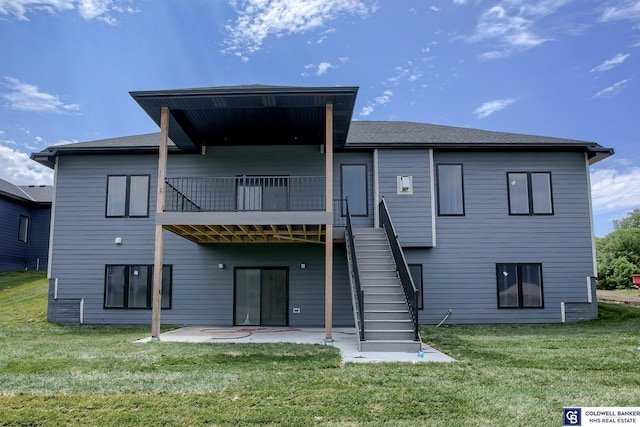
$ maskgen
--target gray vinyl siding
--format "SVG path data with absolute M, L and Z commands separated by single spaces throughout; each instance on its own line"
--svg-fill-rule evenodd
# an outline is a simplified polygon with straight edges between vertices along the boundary
M 106 156 L 71 156 L 59 158 L 57 181 L 55 230 L 51 277 L 58 278 L 58 300 L 84 299 L 84 324 L 150 324 L 152 310 L 128 309 L 104 309 L 105 264 L 153 264 L 157 174 L 157 155 Z M 314 244 L 198 245 L 165 230 L 163 263 L 172 265 L 172 309 L 162 311 L 161 322 L 167 324 L 233 325 L 233 279 L 235 267 L 283 267 L 289 270 L 289 326 L 324 326 L 324 245 Z M 208 151 L 206 155 L 169 155 L 167 177 L 188 176 L 281 175 L 324 175 L 324 159 L 318 147 L 302 147 L 283 147 L 280 151 L 265 147 L 219 147 Z M 105 208 L 107 175 L 150 174 L 150 218 L 105 218 Z M 353 325 L 344 249 L 336 246 L 334 258 L 334 325 L 339 326 Z M 114 244 L 116 236 L 122 238 L 122 244 Z M 292 314 L 293 307 L 301 308 L 299 314 Z M 300 263 L 306 263 L 306 269 L 300 269 Z M 225 264 L 223 269 L 217 268 L 220 263 Z
M 429 150 L 425 149 L 382 149 L 378 151 L 379 185 L 380 196 L 384 198 L 389 210 L 399 240 L 404 247 L 427 247 L 432 245 L 431 173 L 430 168 Z M 412 176 L 413 194 L 397 194 L 397 176 Z
M 565 302 L 567 322 L 597 316 L 596 303 L 587 304 L 586 276 L 593 276 L 592 248 L 585 160 L 582 153 L 435 152 L 434 163 L 461 163 L 464 170 L 465 216 L 436 217 L 436 246 L 431 248 L 430 170 L 427 150 L 379 150 L 380 192 L 387 200 L 409 263 L 423 264 L 424 308 L 419 317 L 424 324 L 438 323 L 451 308 L 450 323 L 520 323 L 561 321 L 560 302 Z M 151 310 L 104 309 L 105 264 L 153 264 L 157 172 L 157 154 L 119 156 L 59 156 L 51 278 L 58 278 L 58 301 L 50 303 L 51 317 L 72 324 L 80 299 L 84 299 L 84 322 L 91 324 L 150 324 Z M 313 244 L 198 245 L 165 230 L 164 263 L 173 265 L 172 309 L 162 311 L 162 324 L 233 325 L 233 276 L 235 267 L 281 267 L 289 269 L 289 326 L 297 327 L 324 325 L 324 245 Z M 166 177 L 261 175 L 324 176 L 324 156 L 317 146 L 277 147 L 210 147 L 205 155 L 170 155 Z M 497 309 L 496 263 L 542 263 L 544 309 Z M 554 216 L 509 216 L 506 175 L 507 171 L 544 171 L 552 174 Z M 149 218 L 105 218 L 107 176 L 121 174 L 150 175 Z M 344 248 L 343 244 L 334 245 L 334 325 L 353 325 Z M 338 152 L 334 158 L 334 198 L 340 198 L 340 165 L 345 164 L 367 164 L 368 216 L 354 219 L 355 227 L 373 226 L 373 156 L 371 152 Z M 400 196 L 396 194 L 396 175 L 413 175 L 414 196 Z M 123 239 L 120 245 L 113 243 L 116 237 Z M 300 314 L 293 314 L 293 308 L 300 308 Z
M 25 206 L 0 197 L 0 272 L 4 272 L 25 269 L 27 263 L 29 243 L 18 241 L 18 235 L 19 221 L 21 214 L 30 218 L 30 210 Z
M 42 271 L 47 269 L 48 254 L 50 225 L 51 211 L 51 207 L 40 207 L 32 209 L 31 214 L 29 244 L 29 255 L 27 268 L 33 270 L 37 269 Z
M 437 244 L 435 248 L 423 250 L 407 250 L 408 263 L 422 262 L 424 266 L 425 309 L 421 314 L 421 323 L 438 323 L 450 308 L 453 312 L 447 322 L 456 323 L 500 323 L 561 322 L 561 303 L 584 303 L 588 301 L 586 278 L 593 275 L 592 245 L 589 212 L 588 188 L 584 155 L 579 153 L 483 153 L 435 152 L 435 163 L 463 163 L 466 216 L 452 217 L 440 216 L 436 218 Z M 496 263 L 542 263 L 544 309 L 497 309 Z M 550 171 L 552 179 L 554 216 L 509 216 L 506 175 L 507 171 Z
M 8 199 L 0 198 L 0 272 L 29 269 L 33 270 L 37 268 L 41 270 L 46 269 L 47 265 L 50 212 L 50 207 L 42 207 L 19 203 Z M 21 216 L 27 216 L 29 220 L 27 242 L 18 241 L 19 221 Z

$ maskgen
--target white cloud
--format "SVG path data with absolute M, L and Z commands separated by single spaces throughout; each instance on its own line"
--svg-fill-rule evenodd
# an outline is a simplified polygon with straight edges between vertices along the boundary
M 618 94 L 632 79 L 625 79 L 620 81 L 619 81 L 608 87 L 598 92 L 592 97 L 593 99 L 598 98 L 603 98 L 601 97 L 607 98 L 612 97 Z
M 359 115 L 365 117 L 370 115 L 375 109 L 378 106 L 386 104 L 390 101 L 394 93 L 390 90 L 385 90 L 381 95 L 376 97 L 371 101 L 369 101 L 367 105 L 361 109 Z
M 329 69 L 333 68 L 335 67 L 331 64 L 327 62 L 321 62 L 318 66 L 318 68 L 316 73 L 319 77 L 320 76 L 326 73 Z
M 441 9 L 435 6 L 431 6 L 430 9 L 431 11 L 435 12 L 439 12 Z
M 466 0 L 453 0 L 453 3 L 459 5 L 461 5 L 466 4 Z
M 630 20 L 640 20 L 640 0 L 623 0 L 612 6 L 605 8 L 600 18 L 600 21 L 605 22 L 623 20 L 627 19 Z
M 321 76 L 327 73 L 330 69 L 334 69 L 338 68 L 348 62 L 349 58 L 347 57 L 341 57 L 337 60 L 341 63 L 337 65 L 325 61 L 321 62 L 317 65 L 311 63 L 304 66 L 305 70 L 315 70 L 315 74 L 318 76 Z M 310 72 L 303 72 L 300 74 L 304 77 L 308 77 Z
M 281 37 L 287 35 L 305 32 L 321 28 L 341 14 L 366 16 L 371 13 L 375 12 L 375 6 L 367 6 L 366 1 L 354 0 L 230 0 L 231 5 L 238 11 L 238 17 L 234 23 L 225 26 L 229 34 L 225 42 L 226 47 L 223 52 L 235 54 L 242 57 L 260 50 L 265 39 L 271 36 Z
M 492 114 L 505 108 L 514 102 L 515 102 L 515 99 L 507 98 L 509 99 L 501 99 L 490 101 L 484 103 L 473 111 L 473 115 L 474 113 L 478 119 L 484 119 Z
M 80 104 L 66 104 L 61 101 L 59 96 L 41 92 L 37 86 L 25 83 L 11 77 L 4 77 L 5 81 L 4 86 L 9 89 L 8 93 L 0 94 L 1 97 L 8 101 L 7 108 L 14 110 L 47 113 L 68 113 L 80 110 Z
M 86 20 L 90 20 L 97 19 L 112 25 L 118 22 L 112 13 L 133 13 L 139 11 L 129 6 L 122 6 L 122 4 L 128 4 L 131 0 L 0 0 L 0 15 L 14 15 L 18 20 L 29 21 L 27 15 L 36 13 L 42 11 L 52 14 L 72 10 L 76 10 L 79 15 Z
M 336 33 L 337 30 L 335 28 L 331 28 L 327 30 L 326 30 L 321 33 L 320 32 L 320 36 L 315 42 L 317 44 L 321 44 L 327 39 L 330 34 Z M 312 39 L 308 42 L 309 44 L 313 43 Z
M 532 3 L 528 3 L 521 0 L 504 0 L 499 4 L 490 8 L 483 13 L 476 27 L 475 33 L 467 39 L 475 43 L 481 43 L 491 46 L 491 50 L 480 55 L 480 59 L 495 59 L 509 56 L 516 53 L 536 47 L 552 39 L 551 38 L 539 35 L 535 32 L 535 27 L 538 20 L 555 12 L 562 6 L 572 0 L 544 0 Z
M 0 146 L 0 177 L 16 185 L 51 185 L 53 181 L 53 171 L 31 160 L 27 154 L 5 146 Z
M 417 81 L 423 76 L 423 72 L 421 68 L 417 66 L 411 61 L 407 61 L 406 65 L 394 67 L 395 74 L 387 79 L 387 83 L 395 85 L 404 80 L 411 82 Z
M 591 72 L 600 72 L 609 70 L 613 68 L 618 65 L 622 64 L 631 54 L 622 54 L 620 53 L 610 59 L 605 61 L 591 70 Z
M 627 169 L 619 169 L 611 168 L 591 170 L 591 178 L 592 204 L 595 212 L 604 212 L 625 209 L 635 208 L 640 206 L 640 167 L 634 167 Z

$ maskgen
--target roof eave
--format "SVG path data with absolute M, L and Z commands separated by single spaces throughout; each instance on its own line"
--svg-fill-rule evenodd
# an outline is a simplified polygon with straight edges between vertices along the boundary
M 101 155 L 144 154 L 158 154 L 158 146 L 144 146 L 142 147 L 94 147 L 76 148 L 72 147 L 66 148 L 58 148 L 48 149 L 44 151 L 31 154 L 30 158 L 35 161 L 43 165 L 53 169 L 55 165 L 55 158 L 59 156 L 70 155 Z M 169 146 L 169 153 L 186 153 L 173 146 Z

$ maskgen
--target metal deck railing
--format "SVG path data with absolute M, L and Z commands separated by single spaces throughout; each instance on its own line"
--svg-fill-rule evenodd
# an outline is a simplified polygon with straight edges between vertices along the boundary
M 317 176 L 237 176 L 235 177 L 178 177 L 166 179 L 165 212 L 224 212 L 247 211 L 325 211 L 325 178 Z

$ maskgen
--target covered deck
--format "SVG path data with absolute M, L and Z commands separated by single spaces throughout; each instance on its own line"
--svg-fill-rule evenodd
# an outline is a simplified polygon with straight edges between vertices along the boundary
M 345 145 L 358 88 L 354 87 L 286 87 L 253 85 L 245 86 L 159 91 L 131 92 L 131 96 L 161 128 L 159 148 L 152 314 L 152 339 L 159 339 L 163 248 L 163 230 L 168 230 L 196 243 L 283 243 L 300 242 L 323 243 L 325 248 L 325 339 L 332 340 L 333 239 L 334 235 L 333 164 L 334 149 Z M 300 145 L 316 145 L 325 156 L 325 177 L 254 176 L 201 178 L 189 177 L 166 177 L 169 138 L 182 153 L 203 154 L 212 146 Z

